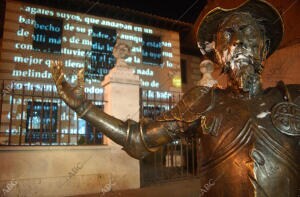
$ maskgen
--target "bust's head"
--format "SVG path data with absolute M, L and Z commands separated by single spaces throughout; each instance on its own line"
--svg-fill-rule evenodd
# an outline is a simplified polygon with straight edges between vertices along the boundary
M 210 60 L 206 59 L 208 60 L 203 60 L 200 64 L 200 71 L 202 74 L 211 73 L 214 71 L 214 67 L 213 65 L 214 63 Z
M 119 43 L 116 43 L 113 50 L 113 54 L 116 59 L 125 59 L 129 57 L 131 48 L 128 44 L 121 42 L 117 42 Z

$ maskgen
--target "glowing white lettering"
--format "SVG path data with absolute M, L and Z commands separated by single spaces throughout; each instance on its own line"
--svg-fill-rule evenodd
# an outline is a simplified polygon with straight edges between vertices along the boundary
M 66 19 L 66 21 L 71 20 L 77 21 L 78 22 L 82 22 L 82 20 L 80 16 L 79 15 L 75 15 L 67 13 L 60 12 L 56 12 L 56 15 L 57 17 Z
M 126 40 L 128 40 L 133 41 L 137 43 L 142 42 L 142 37 L 135 36 L 133 35 L 121 34 L 120 38 Z
M 29 69 L 27 70 L 13 70 L 12 75 L 14 77 L 20 77 L 37 78 L 44 78 L 44 79 L 46 78 L 51 79 L 52 77 L 51 73 L 50 73 L 46 70 L 42 72 L 36 71 L 33 69 Z
M 140 75 L 153 76 L 154 74 L 154 72 L 148 68 L 149 69 L 136 69 L 135 72 L 136 74 Z
M 24 11 L 27 12 L 33 15 L 40 14 L 45 15 L 54 16 L 54 12 L 53 11 L 40 8 L 36 8 L 28 6 L 27 6 L 22 10 L 26 10 Z
M 29 65 L 36 64 L 41 64 L 43 61 L 43 59 L 39 58 L 35 58 L 31 56 L 29 57 L 25 57 L 15 56 L 14 58 L 14 62 L 20 63 L 24 63 Z
M 166 57 L 171 57 L 172 59 L 173 55 L 171 52 L 164 52 L 166 51 L 162 52 L 162 55 Z
M 28 19 L 24 17 L 21 15 L 19 17 L 19 23 L 28 24 L 29 25 L 33 25 L 35 22 L 36 21 L 32 19 Z

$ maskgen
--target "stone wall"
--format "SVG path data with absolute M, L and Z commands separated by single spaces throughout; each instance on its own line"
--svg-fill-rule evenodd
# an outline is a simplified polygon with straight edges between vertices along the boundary
M 1 147 L 0 152 L 0 185 L 1 193 L 4 192 L 5 196 L 20 196 L 24 197 L 39 196 L 64 196 L 81 194 L 96 193 L 100 194 L 105 191 L 128 188 L 132 187 L 132 184 L 136 184 L 136 180 L 140 177 L 132 177 L 132 175 L 127 173 L 128 167 L 126 158 L 122 157 L 116 163 L 111 147 L 107 146 L 98 146 L 76 147 Z M 118 168 L 118 177 L 113 178 L 112 173 Z M 125 181 L 117 183 L 121 176 Z M 117 163 L 123 164 L 116 167 Z M 11 185 L 12 181 L 17 184 Z M 133 179 L 135 183 L 132 183 Z
M 264 88 L 271 87 L 269 86 L 274 86 L 278 83 L 277 82 L 281 80 L 287 84 L 300 84 L 300 64 L 299 66 L 300 59 L 300 43 L 296 44 L 290 45 L 289 46 L 282 48 L 278 50 L 268 58 L 264 65 L 265 67 L 262 76 Z

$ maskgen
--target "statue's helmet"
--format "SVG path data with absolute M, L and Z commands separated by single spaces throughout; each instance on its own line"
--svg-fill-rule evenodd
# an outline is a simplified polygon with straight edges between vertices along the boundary
M 249 0 L 244 3 L 238 7 L 231 9 L 223 9 L 218 7 L 212 10 L 204 16 L 198 27 L 197 36 L 198 46 L 204 46 L 208 43 L 210 43 L 216 40 L 216 35 L 218 31 L 219 26 L 223 21 L 227 17 L 235 13 L 241 12 L 242 13 L 249 13 L 253 18 L 259 22 L 259 25 L 263 26 L 265 32 L 265 36 L 269 39 L 269 45 L 267 57 L 271 55 L 275 51 L 279 45 L 282 39 L 284 28 L 282 19 L 278 11 L 272 5 L 267 2 L 260 0 Z M 209 52 L 207 56 L 211 59 Z

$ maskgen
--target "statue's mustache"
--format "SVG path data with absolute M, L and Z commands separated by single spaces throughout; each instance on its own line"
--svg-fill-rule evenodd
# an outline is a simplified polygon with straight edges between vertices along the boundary
M 238 47 L 232 46 L 228 49 L 227 56 L 226 58 L 225 56 L 226 63 L 231 61 L 235 61 L 240 60 L 249 61 L 249 63 L 253 63 L 254 61 L 254 56 L 252 52 L 246 48 L 242 47 Z
M 223 71 L 223 72 L 228 73 L 229 71 L 233 72 L 237 74 L 241 72 L 242 68 L 243 67 L 247 66 L 251 66 L 254 68 L 254 72 L 260 74 L 262 70 L 262 68 L 261 61 L 255 57 L 251 51 L 246 48 L 240 47 L 232 47 L 228 49 L 223 51 L 223 55 L 222 59 L 225 65 Z

